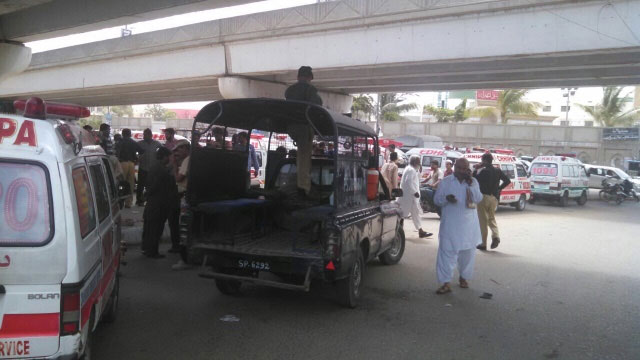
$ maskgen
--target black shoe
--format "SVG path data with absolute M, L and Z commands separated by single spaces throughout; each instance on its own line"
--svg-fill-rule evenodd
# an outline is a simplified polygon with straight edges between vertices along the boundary
M 478 245 L 476 248 L 479 250 L 484 251 L 486 251 L 487 250 L 486 246 L 482 245 Z
M 158 253 L 156 254 L 148 255 L 149 258 L 154 259 L 161 259 L 167 257 L 163 254 Z
M 168 250 L 169 253 L 180 253 L 181 251 L 182 250 L 178 247 L 179 248 L 173 247 Z
M 491 245 L 491 249 L 494 249 L 498 247 L 500 242 L 500 239 L 498 238 L 493 238 L 492 241 Z
M 426 232 L 422 230 L 419 230 L 419 236 L 420 238 L 424 238 L 429 237 L 433 235 L 433 233 Z

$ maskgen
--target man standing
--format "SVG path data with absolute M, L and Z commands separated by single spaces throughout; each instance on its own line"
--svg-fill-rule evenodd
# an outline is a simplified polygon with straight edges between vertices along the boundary
M 451 160 L 446 160 L 445 164 L 446 168 L 444 172 L 444 177 L 448 176 L 453 174 L 453 164 Z
M 180 196 L 186 192 L 187 180 L 187 170 L 189 163 L 190 143 L 186 140 L 182 139 L 177 141 L 174 149 L 172 153 L 173 157 L 172 158 L 173 163 L 171 165 L 172 175 L 176 182 L 178 195 L 176 196 L 175 201 L 169 204 L 167 217 L 169 224 L 172 246 L 169 252 L 173 253 L 177 253 L 181 251 L 180 242 L 179 224 L 180 210 Z
M 388 150 L 389 151 L 385 152 L 385 161 L 389 161 L 391 152 L 392 153 L 394 153 L 396 152 L 396 148 L 395 144 L 391 143 L 393 144 L 389 144 Z
M 143 215 L 144 222 L 143 229 L 143 238 L 142 249 L 145 256 L 156 259 L 165 257 L 158 252 L 158 247 L 170 209 L 177 201 L 178 197 L 177 186 L 174 178 L 170 171 L 169 165 L 171 152 L 165 147 L 162 147 L 157 150 L 157 160 L 150 170 L 148 175 L 147 201 Z
M 468 160 L 462 157 L 456 161 L 454 175 L 444 178 L 438 187 L 434 199 L 436 204 L 442 208 L 439 235 L 439 243 L 436 268 L 438 282 L 443 285 L 435 292 L 442 295 L 451 291 L 450 284 L 456 264 L 460 275 L 459 284 L 461 288 L 468 288 L 468 281 L 472 278 L 476 247 L 480 242 L 480 235 L 478 217 L 477 213 L 471 204 L 475 204 L 483 200 L 477 180 L 471 177 Z
M 113 141 L 112 141 L 110 133 L 110 124 L 102 123 L 99 128 L 100 145 L 103 149 L 107 155 L 114 155 Z
M 143 131 L 143 140 L 139 141 L 138 144 L 144 151 L 139 161 L 138 180 L 136 191 L 136 205 L 140 206 L 144 206 L 144 189 L 145 189 L 148 172 L 156 161 L 156 152 L 162 145 L 157 141 L 152 138 L 152 131 L 148 128 Z
M 426 232 L 421 228 L 421 213 L 419 203 L 420 195 L 418 169 L 420 165 L 420 156 L 413 156 L 410 158 L 409 165 L 404 170 L 400 184 L 400 186 L 403 192 L 403 196 L 398 201 L 403 213 L 403 217 L 407 217 L 410 215 L 416 229 L 419 233 L 420 238 L 428 237 L 434 234 Z
M 390 157 L 390 161 L 384 164 L 381 170 L 382 176 L 389 190 L 390 191 L 394 189 L 398 188 L 398 167 L 396 163 L 398 159 L 397 153 L 393 152 L 389 155 Z
M 297 144 L 297 155 L 296 159 L 297 173 L 297 187 L 307 195 L 311 188 L 311 179 L 310 175 L 311 167 L 311 159 L 313 148 L 313 132 L 309 124 L 293 124 L 288 128 L 288 133 Z M 298 71 L 297 82 L 286 89 L 285 94 L 285 99 L 288 100 L 302 101 L 311 103 L 322 106 L 323 103 L 314 86 L 309 83 L 313 80 L 312 68 L 308 66 L 301 66 Z
M 171 151 L 173 151 L 176 146 L 177 142 L 175 138 L 175 129 L 171 128 L 166 128 L 164 132 L 165 132 L 165 138 L 166 140 L 164 146 Z
M 122 131 L 123 140 L 118 144 L 118 156 L 123 172 L 124 178 L 129 184 L 131 192 L 131 196 L 126 199 L 125 206 L 126 208 L 130 208 L 132 203 L 132 198 L 135 181 L 135 163 L 137 160 L 137 154 L 143 154 L 144 152 L 140 145 L 131 138 L 131 130 L 125 127 Z
M 487 248 L 488 226 L 491 230 L 492 236 L 491 250 L 497 248 L 500 242 L 499 231 L 495 217 L 495 212 L 499 202 L 500 195 L 500 191 L 511 183 L 510 179 L 500 169 L 496 168 L 492 165 L 493 156 L 489 153 L 483 154 L 481 164 L 476 165 L 473 175 L 478 181 L 480 186 L 480 190 L 483 195 L 482 201 L 478 204 L 477 209 L 482 237 L 482 244 L 476 248 L 485 251 Z

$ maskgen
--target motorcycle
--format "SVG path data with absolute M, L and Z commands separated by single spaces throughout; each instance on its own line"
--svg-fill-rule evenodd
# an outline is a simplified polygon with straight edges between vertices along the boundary
M 430 190 L 434 190 L 430 186 L 426 185 L 420 185 L 420 204 L 422 209 L 425 213 L 428 212 L 437 213 L 441 217 L 441 208 L 434 204 L 433 197 L 429 196 Z M 434 192 L 435 195 L 435 189 Z
M 608 177 L 602 180 L 602 190 L 600 190 L 599 195 L 600 199 L 606 201 L 615 201 L 617 205 L 619 205 L 628 198 L 633 198 L 638 199 L 638 197 L 632 189 L 630 192 L 626 193 L 622 185 L 617 183 L 611 184 Z
M 635 200 L 636 202 L 640 202 L 640 198 L 634 189 L 633 183 L 630 180 L 626 179 L 620 184 L 623 193 L 625 196 L 624 200 Z

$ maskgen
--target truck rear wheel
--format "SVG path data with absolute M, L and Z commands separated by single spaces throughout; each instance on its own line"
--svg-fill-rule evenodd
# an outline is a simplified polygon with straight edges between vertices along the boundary
M 347 307 L 352 308 L 356 307 L 360 298 L 361 292 L 361 288 L 363 284 L 364 261 L 362 253 L 359 249 L 356 259 L 350 269 L 348 277 L 337 282 L 337 292 L 340 303 Z
M 386 265 L 393 265 L 398 263 L 401 259 L 403 255 L 405 248 L 405 235 L 403 230 L 400 226 L 393 241 L 392 247 L 386 251 L 379 256 L 381 262 Z

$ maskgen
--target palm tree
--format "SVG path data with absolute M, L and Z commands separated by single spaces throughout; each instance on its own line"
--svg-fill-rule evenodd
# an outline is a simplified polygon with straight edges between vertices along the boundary
M 397 121 L 405 118 L 401 114 L 411 110 L 417 109 L 417 105 L 414 103 L 399 104 L 406 99 L 401 94 L 393 93 L 382 93 L 378 95 L 378 106 L 379 116 L 381 120 L 386 121 Z
M 352 113 L 354 113 L 358 119 L 358 114 L 362 113 L 368 120 L 375 111 L 375 107 L 373 99 L 370 95 L 362 94 L 354 97 L 351 109 Z
M 624 109 L 624 103 L 630 100 L 628 94 L 624 96 L 619 96 L 623 89 L 622 87 L 612 86 L 603 87 L 603 97 L 601 103 L 595 106 L 590 106 L 578 104 L 581 108 L 593 118 L 595 122 L 604 127 L 627 126 L 632 124 L 635 120 L 635 116 L 640 110 L 639 108 L 634 108 L 625 112 Z
M 536 109 L 542 105 L 536 102 L 529 102 L 523 99 L 529 90 L 522 89 L 506 89 L 499 94 L 496 106 L 484 106 L 475 108 L 472 114 L 482 117 L 488 117 L 499 118 L 501 123 L 505 124 L 508 122 L 510 115 L 522 115 L 537 116 Z

